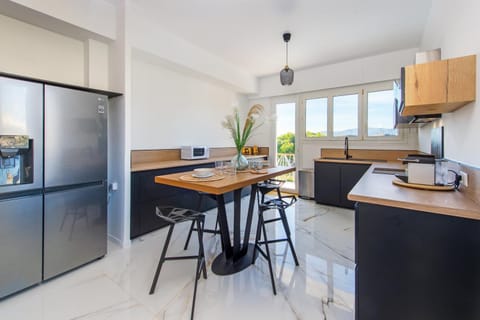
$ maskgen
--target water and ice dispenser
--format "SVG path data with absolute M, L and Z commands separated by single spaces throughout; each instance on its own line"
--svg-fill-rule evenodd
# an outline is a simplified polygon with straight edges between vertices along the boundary
M 29 136 L 25 135 L 0 135 L 0 186 L 19 184 L 28 184 L 33 183 L 33 139 L 29 139 Z

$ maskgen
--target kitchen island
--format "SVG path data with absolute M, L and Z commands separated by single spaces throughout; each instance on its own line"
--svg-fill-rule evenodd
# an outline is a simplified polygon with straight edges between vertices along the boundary
M 392 184 L 393 175 L 373 173 L 374 168 L 383 167 L 396 168 L 397 164 L 373 164 L 350 192 L 347 199 L 357 202 L 355 213 L 356 308 L 355 315 L 356 320 L 453 319 L 480 319 L 480 208 L 478 204 L 458 191 L 429 191 L 404 188 Z

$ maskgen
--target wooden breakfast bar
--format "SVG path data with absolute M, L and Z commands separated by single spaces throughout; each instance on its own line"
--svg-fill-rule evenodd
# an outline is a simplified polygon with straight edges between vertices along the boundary
M 295 167 L 273 167 L 254 173 L 249 171 L 239 172 L 234 175 L 224 175 L 221 179 L 213 181 L 203 181 L 199 178 L 198 181 L 189 181 L 181 177 L 191 176 L 192 171 L 156 176 L 155 183 L 177 187 L 215 195 L 217 200 L 220 230 L 223 247 L 223 251 L 220 255 L 216 257 L 212 265 L 212 271 L 218 275 L 227 275 L 236 273 L 250 266 L 255 257 L 253 257 L 254 248 L 254 244 L 249 243 L 249 239 L 257 190 L 256 183 L 272 178 L 295 171 Z M 251 190 L 244 233 L 242 243 L 241 224 L 241 192 L 243 187 L 251 186 Z M 230 233 L 226 213 L 224 194 L 233 191 L 234 195 L 233 245 L 230 237 Z

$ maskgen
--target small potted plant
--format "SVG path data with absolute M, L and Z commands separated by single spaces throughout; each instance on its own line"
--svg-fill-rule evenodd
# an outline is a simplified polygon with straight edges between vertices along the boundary
M 242 154 L 242 149 L 245 145 L 252 134 L 263 123 L 257 123 L 263 114 L 264 109 L 262 105 L 256 104 L 250 108 L 246 118 L 243 126 L 243 130 L 241 130 L 241 125 L 240 115 L 238 109 L 234 109 L 233 115 L 226 116 L 225 120 L 222 123 L 223 127 L 227 129 L 230 133 L 234 141 L 237 151 L 237 155 L 233 159 L 235 165 L 238 170 L 245 170 L 248 166 L 248 161 Z

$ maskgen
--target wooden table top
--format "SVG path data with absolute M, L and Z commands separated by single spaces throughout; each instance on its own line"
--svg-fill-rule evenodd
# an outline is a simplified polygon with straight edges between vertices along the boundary
M 155 179 L 155 183 L 163 184 L 212 194 L 219 195 L 235 190 L 251 185 L 255 183 L 279 176 L 288 173 L 295 171 L 296 167 L 275 167 L 271 168 L 267 168 L 267 173 L 252 173 L 249 171 L 239 172 L 235 175 L 225 175 L 224 179 L 213 181 L 201 181 L 195 182 L 185 181 L 180 179 L 181 176 L 194 173 L 192 171 L 182 172 L 171 174 L 156 176 Z

